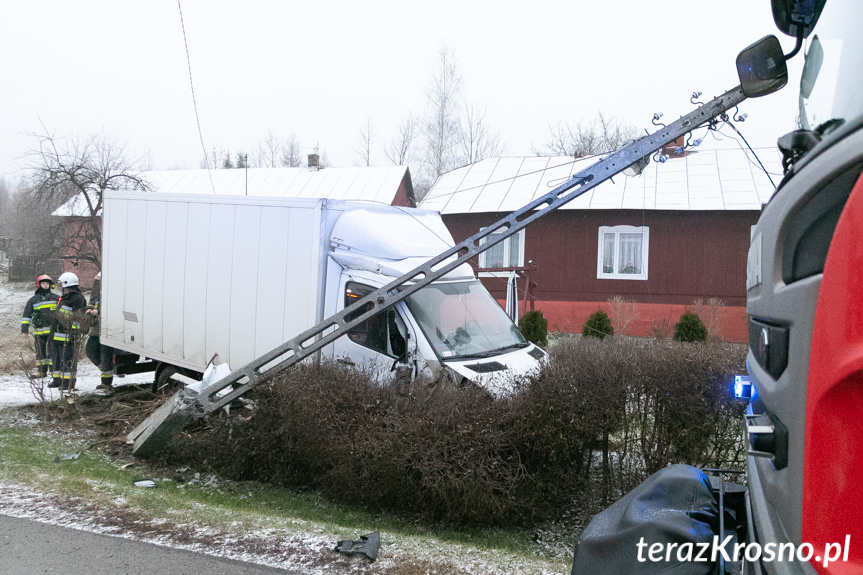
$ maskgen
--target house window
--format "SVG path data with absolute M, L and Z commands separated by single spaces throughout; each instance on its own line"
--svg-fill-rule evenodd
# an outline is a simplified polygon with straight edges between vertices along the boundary
M 619 226 L 599 228 L 599 236 L 597 278 L 602 279 L 648 280 L 648 255 L 649 227 Z
M 493 246 L 487 250 L 479 254 L 479 268 L 497 268 L 520 267 L 524 267 L 524 236 L 525 230 L 522 229 L 501 242 Z M 499 230 L 494 232 L 489 236 L 484 237 L 481 241 L 482 245 L 494 235 L 503 233 L 505 230 Z

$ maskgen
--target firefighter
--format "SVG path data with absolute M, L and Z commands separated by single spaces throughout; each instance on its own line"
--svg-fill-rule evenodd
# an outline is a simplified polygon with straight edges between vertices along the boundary
M 36 290 L 25 306 L 22 318 L 21 332 L 25 337 L 29 337 L 29 329 L 32 325 L 33 329 L 37 374 L 39 378 L 45 377 L 51 369 L 52 361 L 48 349 L 49 334 L 52 320 L 57 308 L 58 295 L 53 293 L 54 283 L 50 276 L 43 274 L 36 279 Z
M 101 374 L 101 380 L 98 388 L 109 391 L 113 389 L 114 365 L 114 357 L 115 349 L 109 346 L 101 345 L 99 337 L 99 312 L 101 277 L 101 271 L 94 278 L 94 283 L 91 295 L 91 301 L 85 312 L 92 322 L 86 346 L 86 352 L 87 356 L 93 364 L 100 368 Z
M 53 379 L 48 387 L 71 391 L 75 386 L 76 380 L 77 354 L 86 331 L 82 327 L 82 323 L 86 323 L 85 309 L 87 304 L 85 296 L 80 291 L 77 274 L 65 272 L 58 279 L 63 291 L 62 295 L 58 303 L 51 327 L 51 344 L 53 348 Z

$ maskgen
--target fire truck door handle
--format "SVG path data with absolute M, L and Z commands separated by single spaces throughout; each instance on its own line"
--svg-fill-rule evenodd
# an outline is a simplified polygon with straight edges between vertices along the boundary
M 766 414 L 746 415 L 746 431 L 749 444 L 748 454 L 757 457 L 765 457 L 771 459 L 776 469 L 783 469 L 787 464 L 787 430 L 776 418 Z

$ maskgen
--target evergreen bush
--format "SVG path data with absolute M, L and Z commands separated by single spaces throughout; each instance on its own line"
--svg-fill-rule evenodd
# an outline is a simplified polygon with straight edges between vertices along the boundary
M 524 337 L 529 341 L 543 348 L 547 348 L 547 320 L 539 310 L 531 311 L 524 314 L 518 323 L 519 328 Z
M 582 335 L 586 337 L 594 337 L 599 339 L 603 339 L 607 336 L 614 336 L 614 330 L 610 319 L 606 312 L 602 310 L 598 310 L 593 312 L 585 323 L 583 327 Z
M 708 331 L 701 319 L 698 315 L 690 311 L 681 315 L 679 322 L 674 327 L 674 333 L 673 338 L 675 341 L 688 342 L 703 342 L 707 340 L 708 335 Z

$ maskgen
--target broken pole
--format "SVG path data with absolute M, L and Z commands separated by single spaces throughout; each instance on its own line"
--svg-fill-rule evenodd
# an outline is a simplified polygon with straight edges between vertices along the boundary
M 197 398 L 197 394 L 193 390 L 181 389 L 170 398 L 152 414 L 127 435 L 127 442 L 133 443 L 133 453 L 138 456 L 147 457 L 167 446 L 173 438 L 192 417 L 192 407 Z

